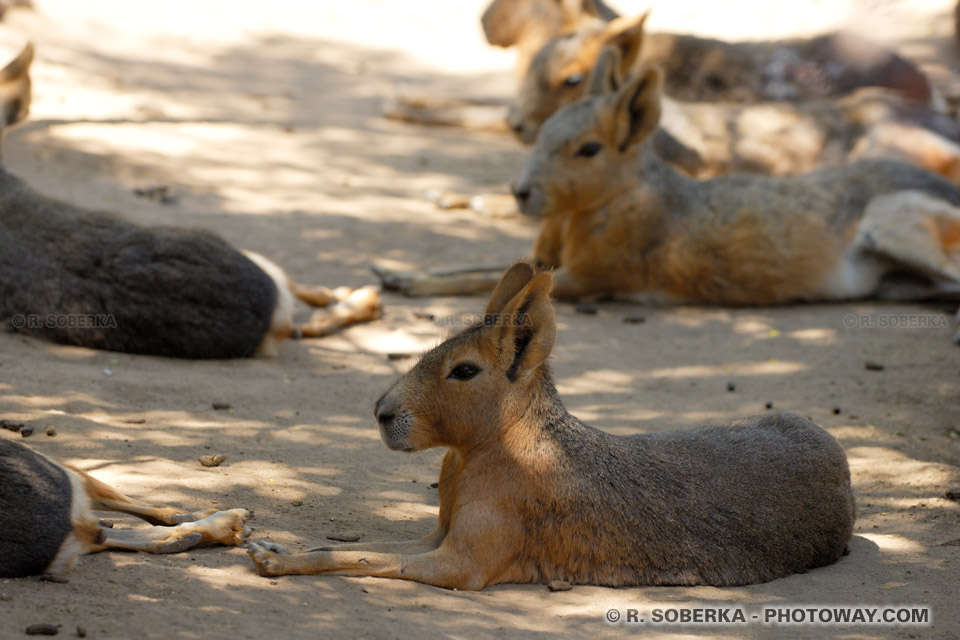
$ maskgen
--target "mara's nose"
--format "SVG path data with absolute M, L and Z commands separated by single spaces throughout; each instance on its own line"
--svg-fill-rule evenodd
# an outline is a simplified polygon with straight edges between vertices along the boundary
M 529 198 L 531 194 L 531 189 L 529 185 L 525 183 L 511 183 L 511 190 L 515 198 L 520 206 L 523 207 L 523 206 Z
M 522 119 L 514 108 L 511 108 L 508 112 L 506 120 L 508 126 L 522 141 L 524 138 L 524 133 L 525 127 Z
M 378 424 L 384 427 L 389 427 L 396 417 L 396 412 L 392 407 L 388 406 L 381 402 L 378 402 L 375 408 L 375 416 L 378 422 Z

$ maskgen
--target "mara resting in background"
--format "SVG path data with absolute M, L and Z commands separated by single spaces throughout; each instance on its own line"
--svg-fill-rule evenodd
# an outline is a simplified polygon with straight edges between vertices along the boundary
M 70 569 L 81 555 L 111 549 L 167 553 L 184 551 L 205 542 L 234 546 L 241 544 L 246 534 L 244 524 L 251 515 L 245 508 L 222 511 L 211 509 L 191 513 L 167 506 L 157 507 L 131 499 L 82 471 L 36 452 L 24 445 L 0 438 L 0 544 L 0 578 L 13 578 L 44 574 L 59 575 Z M 112 511 L 134 515 L 156 526 L 138 529 L 123 529 L 101 526 L 93 510 Z
M 776 175 L 796 174 L 865 157 L 888 157 L 906 160 L 960 182 L 960 127 L 955 120 L 923 103 L 913 101 L 892 90 L 875 87 L 860 88 L 847 95 L 796 102 L 764 102 L 755 104 L 687 102 L 671 100 L 669 88 L 675 69 L 666 72 L 667 89 L 661 101 L 662 125 L 652 136 L 652 143 L 662 158 L 686 173 L 702 177 L 744 171 Z M 509 125 L 521 141 L 532 144 L 544 122 L 560 108 L 581 98 L 588 92 L 586 80 L 604 48 L 613 47 L 620 52 L 619 74 L 624 77 L 634 70 L 655 37 L 643 34 L 647 14 L 632 18 L 619 18 L 609 23 L 595 20 L 547 42 L 534 58 L 518 90 L 508 117 Z
M 292 282 L 278 266 L 259 254 L 240 252 L 210 231 L 163 227 L 142 227 L 112 214 L 83 209 L 40 194 L 0 166 L 0 319 L 17 331 L 57 342 L 107 350 L 187 358 L 232 358 L 276 354 L 280 343 L 290 336 L 323 336 L 349 324 L 377 319 L 381 310 L 379 295 L 373 287 L 329 290 L 323 287 L 308 287 Z M 31 99 L 29 70 L 34 48 L 30 45 L 0 72 L 0 97 L 5 125 L 13 125 L 26 117 Z M 317 312 L 310 321 L 296 328 L 292 321 L 294 296 L 313 306 L 331 307 L 326 313 Z
M 556 580 L 607 586 L 652 585 L 742 585 L 764 582 L 837 562 L 852 536 L 855 508 L 846 456 L 838 442 L 818 426 L 798 416 L 778 413 L 737 423 L 622 437 L 592 428 L 568 413 L 558 395 L 547 362 L 558 333 L 550 300 L 552 275 L 520 262 L 506 272 L 486 308 L 484 320 L 433 349 L 379 399 L 374 409 L 384 443 L 391 449 L 410 452 L 446 447 L 439 480 L 440 510 L 436 529 L 418 542 L 346 544 L 296 554 L 270 542 L 250 542 L 247 547 L 260 575 L 328 573 L 402 578 L 447 588 L 476 590 L 498 583 L 541 583 Z
M 660 66 L 666 71 L 666 94 L 681 100 L 700 102 L 757 102 L 773 100 L 800 100 L 841 95 L 863 86 L 887 87 L 914 101 L 927 103 L 933 95 L 929 81 L 914 63 L 883 47 L 848 33 L 834 32 L 815 37 L 768 41 L 731 42 L 683 34 L 651 33 L 643 54 L 643 63 Z M 522 75 L 538 50 L 552 38 L 568 35 L 580 29 L 602 30 L 608 25 L 616 31 L 619 12 L 599 0 L 494 0 L 483 15 L 482 24 L 488 42 L 497 46 L 518 48 L 518 75 Z
M 561 299 L 625 296 L 651 302 L 759 305 L 881 297 L 902 300 L 914 300 L 957 290 L 960 276 L 960 189 L 936 173 L 895 161 L 865 160 L 791 177 L 736 175 L 703 180 L 692 179 L 669 167 L 654 151 L 650 141 L 660 118 L 661 71 L 648 69 L 619 86 L 617 51 L 610 49 L 604 52 L 590 81 L 591 95 L 560 110 L 546 122 L 528 164 L 513 186 L 523 213 L 542 219 L 532 256 L 539 265 L 556 268 L 554 294 Z M 385 276 L 385 284 L 419 296 L 435 291 L 473 293 L 496 283 L 491 272 L 473 273 L 451 270 L 443 274 L 402 274 Z
M 929 80 L 914 63 L 879 45 L 847 33 L 831 33 L 811 38 L 770 41 L 731 42 L 683 34 L 653 33 L 648 36 L 642 56 L 644 63 L 664 68 L 667 96 L 690 102 L 720 102 L 751 103 L 788 100 L 795 101 L 841 96 L 861 87 L 886 87 L 910 102 L 929 103 L 933 94 Z M 569 49 L 593 45 L 593 60 L 604 45 L 591 38 L 585 43 L 579 34 L 621 31 L 630 20 L 600 0 L 493 0 L 480 19 L 487 42 L 496 46 L 517 48 L 516 76 L 529 78 L 531 62 L 546 55 L 543 49 L 558 48 L 565 50 L 557 59 L 570 60 Z M 387 105 L 386 117 L 424 124 L 499 130 L 504 126 L 495 122 L 503 107 L 489 100 L 463 99 L 441 100 L 415 96 L 401 96 Z M 571 65 L 561 61 L 551 67 L 552 81 L 565 82 L 567 91 L 574 92 L 582 84 L 593 63 L 592 59 L 582 66 L 574 59 Z M 520 113 L 510 110 L 507 123 L 528 144 L 535 140 L 535 132 L 518 130 Z
M 915 299 L 960 282 L 960 189 L 937 174 L 896 161 L 866 160 L 792 177 L 738 175 L 702 180 L 691 179 L 670 168 L 653 151 L 649 141 L 660 120 L 661 71 L 649 68 L 619 86 L 616 50 L 606 50 L 591 80 L 591 96 L 562 109 L 546 123 L 530 160 L 513 187 L 523 213 L 544 219 L 532 256 L 541 264 L 557 268 L 557 295 L 566 299 L 637 292 L 655 300 L 738 305 L 763 305 L 798 301 L 854 299 L 875 296 Z

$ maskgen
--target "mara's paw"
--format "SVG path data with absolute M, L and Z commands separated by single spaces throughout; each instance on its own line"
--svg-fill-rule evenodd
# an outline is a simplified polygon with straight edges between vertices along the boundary
M 279 556 L 287 554 L 287 550 L 281 545 L 265 541 L 260 541 L 256 542 L 247 542 L 246 549 L 254 564 L 257 574 L 263 576 L 272 576 L 283 575 L 282 560 Z
M 243 544 L 250 531 L 244 524 L 252 517 L 252 512 L 245 509 L 234 509 L 230 510 L 217 512 L 201 521 L 197 522 L 197 526 L 201 526 L 206 541 L 219 543 L 228 546 L 238 546 Z
M 416 273 L 406 272 L 398 272 L 392 271 L 386 268 L 374 265 L 370 267 L 372 271 L 380 281 L 383 289 L 389 291 L 403 293 L 411 287 L 412 283 L 416 276 Z
M 382 304 L 379 293 L 379 287 L 368 285 L 354 290 L 341 300 L 340 305 L 349 312 L 352 322 L 364 322 L 378 319 L 382 314 Z
M 515 199 L 512 195 L 502 194 L 487 194 L 473 197 L 469 199 L 469 208 L 474 211 L 490 217 L 499 218 L 517 216 L 520 212 Z
M 427 191 L 425 195 L 426 199 L 434 203 L 440 209 L 448 210 L 451 209 L 468 209 L 471 205 L 471 197 L 467 195 L 453 192 L 449 192 L 436 189 L 432 189 Z

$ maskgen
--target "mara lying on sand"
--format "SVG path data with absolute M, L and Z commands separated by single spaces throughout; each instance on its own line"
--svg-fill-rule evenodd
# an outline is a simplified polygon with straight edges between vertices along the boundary
M 696 181 L 671 168 L 653 151 L 650 141 L 660 118 L 661 71 L 651 68 L 619 85 L 617 50 L 605 50 L 590 81 L 590 95 L 560 110 L 546 122 L 531 159 L 513 187 L 523 213 L 543 219 L 532 257 L 538 264 L 555 268 L 556 297 L 567 299 L 625 295 L 650 302 L 767 305 L 801 301 L 825 301 L 880 297 L 909 301 L 959 289 L 960 279 L 960 188 L 933 172 L 895 161 L 865 160 L 789 178 L 740 174 Z M 385 284 L 418 295 L 489 290 L 496 281 L 491 272 L 467 273 L 451 270 L 443 274 L 384 274 Z
M 281 269 L 262 255 L 239 252 L 212 232 L 168 227 L 142 227 L 112 214 L 87 210 L 43 196 L 0 166 L 0 319 L 17 331 L 57 342 L 99 349 L 185 358 L 233 358 L 276 354 L 280 343 L 290 336 L 324 336 L 352 323 L 375 320 L 382 312 L 378 292 L 375 287 L 330 289 L 304 286 L 289 280 Z M 31 97 L 29 71 L 34 49 L 30 45 L 0 72 L 0 95 L 4 124 L 13 125 L 27 116 Z M 327 313 L 318 312 L 307 323 L 295 328 L 292 321 L 294 296 L 313 306 L 330 307 Z
M 960 181 L 960 127 L 955 120 L 927 106 L 888 89 L 868 86 L 841 97 L 797 102 L 765 102 L 756 104 L 679 102 L 662 96 L 662 127 L 653 134 L 653 144 L 663 159 L 691 175 L 705 176 L 744 171 L 776 175 L 796 174 L 865 157 L 885 157 L 905 160 Z M 654 38 L 643 33 L 646 14 L 633 18 L 620 18 L 610 23 L 595 20 L 568 34 L 549 40 L 535 56 L 519 88 L 508 116 L 509 125 L 523 143 L 533 143 L 544 122 L 560 108 L 583 97 L 587 92 L 586 80 L 604 47 L 614 47 L 621 53 L 620 73 L 624 76 L 633 71 Z
M 374 409 L 385 445 L 394 450 L 411 452 L 446 446 L 439 482 L 440 510 L 436 529 L 420 541 L 348 544 L 295 554 L 266 541 L 248 543 L 249 552 L 262 576 L 328 573 L 402 578 L 453 589 L 480 589 L 497 583 L 535 583 L 556 580 L 599 585 L 742 585 L 768 581 L 836 562 L 844 553 L 852 534 L 855 510 L 846 455 L 837 440 L 813 423 L 788 413 L 752 418 L 739 423 L 622 437 L 591 428 L 568 413 L 557 394 L 547 361 L 558 333 L 549 297 L 553 277 L 521 262 L 509 269 L 492 295 L 483 321 L 430 351 L 380 398 Z
M 728 42 L 688 35 L 664 33 L 651 33 L 643 55 L 643 63 L 662 67 L 666 74 L 665 92 L 674 98 L 699 102 L 755 102 L 773 100 L 800 100 L 842 95 L 859 87 L 878 86 L 893 89 L 907 99 L 928 102 L 932 93 L 929 81 L 914 63 L 881 46 L 846 33 L 835 32 L 811 38 L 771 41 Z M 504 47 L 518 47 L 518 75 L 523 75 L 536 52 L 550 39 L 587 27 L 594 30 L 609 28 L 611 33 L 625 28 L 627 21 L 622 20 L 618 12 L 600 0 L 494 0 L 483 14 L 482 23 L 488 43 Z
M 651 33 L 645 44 L 642 62 L 666 69 L 666 95 L 685 101 L 749 103 L 790 100 L 798 101 L 841 96 L 861 87 L 886 87 L 905 100 L 926 104 L 933 98 L 930 82 L 913 62 L 879 45 L 847 33 L 831 33 L 812 38 L 762 42 L 728 42 L 682 34 Z M 614 9 L 597 0 L 493 0 L 482 16 L 482 26 L 489 44 L 517 49 L 516 77 L 529 76 L 529 67 L 551 39 L 555 48 L 595 46 L 589 54 L 594 60 L 604 44 L 595 38 L 582 43 L 577 33 L 614 34 L 628 28 L 632 19 L 620 17 Z M 487 100 L 440 100 L 417 96 L 402 96 L 389 102 L 384 114 L 390 118 L 424 124 L 502 130 L 502 106 Z M 593 62 L 584 66 L 556 64 L 550 71 L 572 91 L 583 82 Z M 517 113 L 507 116 L 511 127 L 528 143 L 532 143 L 536 134 L 517 130 Z
M 247 534 L 244 525 L 251 515 L 245 508 L 222 511 L 211 509 L 190 513 L 169 506 L 158 507 L 135 501 L 83 472 L 32 450 L 24 445 L 0 438 L 0 544 L 0 578 L 12 578 L 43 574 L 58 575 L 70 570 L 80 555 L 108 549 L 116 549 L 164 553 L 181 552 L 205 542 L 234 546 L 241 544 Z M 94 510 L 114 511 L 134 515 L 156 526 L 138 529 L 111 528 L 100 525 Z

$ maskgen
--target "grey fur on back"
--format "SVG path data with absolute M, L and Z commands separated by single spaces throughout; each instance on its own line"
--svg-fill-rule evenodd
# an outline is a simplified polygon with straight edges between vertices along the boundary
M 528 530 L 538 532 L 530 553 L 561 543 L 550 538 L 566 529 L 563 522 L 540 522 L 545 514 L 601 524 L 592 536 L 610 540 L 583 545 L 582 572 L 594 572 L 597 584 L 603 575 L 619 575 L 618 584 L 684 585 L 701 584 L 728 586 L 764 582 L 836 562 L 845 552 L 853 531 L 855 506 L 846 454 L 838 442 L 816 424 L 792 414 L 776 414 L 749 419 L 732 425 L 709 426 L 625 437 L 615 436 L 590 427 L 567 413 L 557 397 L 542 436 L 556 444 L 557 459 L 555 499 L 566 508 L 556 511 L 533 508 L 526 510 Z M 619 550 L 619 557 L 589 556 L 592 550 Z M 556 570 L 544 566 L 543 573 L 551 575 Z
M 737 215 L 752 208 L 775 205 L 778 216 L 821 214 L 826 216 L 828 224 L 840 233 L 858 222 L 870 200 L 878 196 L 899 191 L 918 191 L 960 207 L 960 188 L 942 176 L 917 166 L 893 160 L 877 159 L 860 160 L 840 167 L 827 167 L 797 176 L 765 176 L 753 174 L 731 174 L 704 181 L 688 178 L 663 163 L 653 151 L 650 141 L 645 141 L 649 148 L 638 157 L 638 168 L 645 182 L 662 186 L 661 193 L 668 199 L 667 208 L 671 215 L 682 216 L 682 212 L 707 209 L 722 218 L 724 214 Z
M 189 358 L 228 358 L 253 356 L 269 328 L 278 294 L 275 283 L 258 266 L 217 236 L 205 231 L 158 227 L 144 228 L 109 214 L 88 211 L 41 196 L 16 177 L 0 169 L 0 319 L 25 318 L 25 326 L 14 326 L 17 330 L 58 342 L 116 351 Z M 73 317 L 90 319 L 104 326 L 89 328 L 59 326 Z
M 69 479 L 63 469 L 23 445 L 0 438 L 0 577 L 7 578 L 41 574 L 50 565 L 68 534 L 72 531 L 71 512 L 72 491 Z

